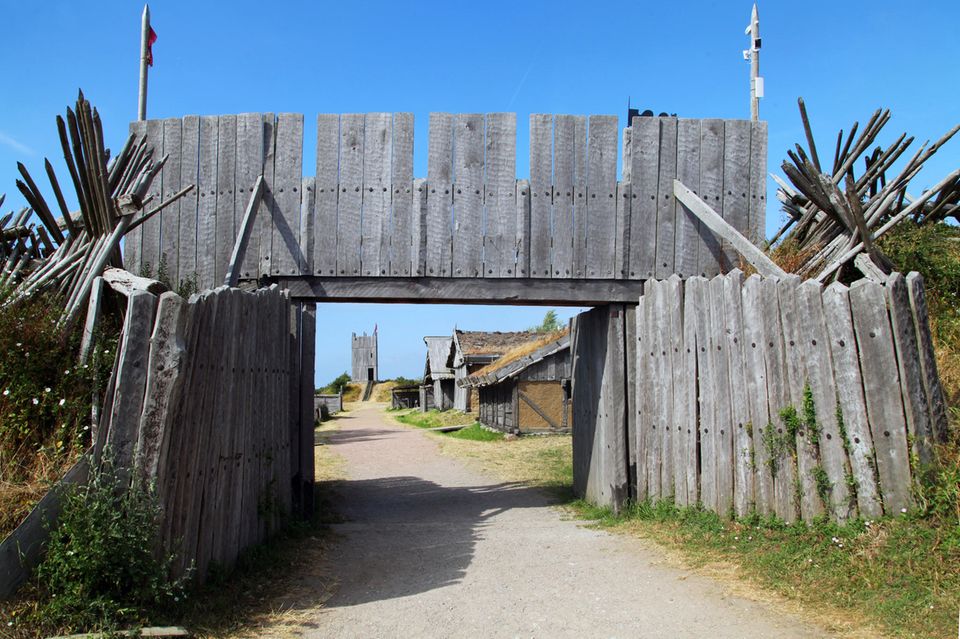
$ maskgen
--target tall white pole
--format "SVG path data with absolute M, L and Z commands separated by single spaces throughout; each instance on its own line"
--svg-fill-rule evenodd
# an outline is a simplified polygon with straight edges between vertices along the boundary
M 150 17 L 149 6 L 145 4 L 142 15 L 142 23 L 139 84 L 138 109 L 138 120 L 146 120 L 146 115 L 147 87 L 148 65 L 149 38 L 150 30 Z
M 751 64 L 750 83 L 751 111 L 751 119 L 756 122 L 759 118 L 759 100 L 762 96 L 762 79 L 759 75 L 759 70 L 760 48 L 761 43 L 759 26 L 758 9 L 755 2 L 752 9 L 751 22 L 747 29 L 750 39 L 749 59 Z

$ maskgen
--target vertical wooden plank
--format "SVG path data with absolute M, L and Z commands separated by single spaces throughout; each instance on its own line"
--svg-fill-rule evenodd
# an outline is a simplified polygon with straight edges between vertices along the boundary
M 169 156 L 162 169 L 162 194 L 161 201 L 171 197 L 180 190 L 182 123 L 178 117 L 163 120 L 164 155 Z M 157 268 L 159 273 L 160 264 L 165 264 L 165 271 L 171 283 L 175 284 L 179 283 L 179 212 L 181 200 L 172 204 L 159 213 L 161 220 L 160 243 L 160 261 Z
M 631 199 L 632 187 L 630 181 L 617 182 L 615 199 L 616 203 L 616 227 L 614 257 L 614 270 L 617 279 L 627 279 L 629 271 L 630 237 L 631 231 L 630 223 Z
M 553 196 L 552 167 L 553 147 L 552 143 L 553 125 L 553 116 L 546 114 L 530 114 L 530 187 L 531 193 L 530 216 L 530 277 L 551 277 L 552 257 L 551 243 L 552 237 L 552 202 Z
M 700 502 L 705 508 L 716 512 L 717 497 L 716 470 L 717 457 L 714 434 L 716 423 L 716 396 L 713 390 L 715 372 L 713 368 L 713 359 L 711 351 L 709 282 L 697 275 L 685 281 L 691 295 L 687 299 L 692 300 L 693 304 L 688 304 L 686 310 L 687 317 L 692 319 L 695 325 L 696 363 L 697 379 L 699 384 L 698 397 L 698 431 L 695 438 L 699 441 L 700 461 Z
M 824 505 L 819 497 L 814 472 L 818 464 L 816 447 L 809 431 L 804 422 L 804 407 L 805 389 L 807 381 L 806 364 L 807 350 L 800 333 L 800 320 L 797 299 L 797 290 L 800 283 L 799 277 L 792 275 L 778 282 L 778 289 L 785 358 L 787 369 L 787 384 L 789 404 L 795 411 L 797 417 L 801 422 L 795 437 L 795 450 L 797 466 L 800 512 L 803 520 L 810 521 L 824 512 Z
M 318 114 L 317 119 L 317 134 L 315 184 L 316 191 L 315 212 L 313 270 L 316 275 L 333 276 L 337 273 L 337 211 L 339 175 L 340 137 L 340 117 L 335 114 Z
M 196 281 L 199 285 L 199 272 L 197 258 L 198 187 L 199 175 L 199 132 L 200 124 L 199 117 L 191 115 L 183 118 L 182 127 L 181 158 L 181 168 L 180 183 L 182 187 L 192 184 L 196 186 L 180 200 L 180 212 L 178 232 L 179 280 L 186 281 Z
M 887 278 L 885 286 L 900 379 L 902 397 L 912 453 L 921 466 L 929 465 L 933 458 L 931 422 L 916 333 L 906 280 L 901 273 L 893 272 Z
M 677 175 L 677 162 L 678 124 L 676 118 L 660 118 L 659 159 L 659 178 L 657 200 L 656 274 L 658 278 L 666 278 L 675 272 L 674 257 L 676 231 L 676 212 L 677 206 L 673 193 L 673 181 Z
M 869 425 L 851 312 L 848 287 L 836 282 L 823 291 L 822 298 L 825 320 L 828 331 L 836 386 L 838 427 L 841 437 L 845 437 L 856 492 L 857 506 L 862 517 L 873 518 L 883 515 L 883 511 L 876 474 L 873 440 Z
M 217 227 L 218 175 L 219 118 L 215 116 L 202 116 L 199 125 L 199 152 L 197 186 L 197 245 L 196 249 L 198 280 L 200 290 L 215 287 L 216 265 L 222 255 L 218 252 Z M 229 169 L 233 167 L 233 152 L 230 156 Z M 234 145 L 235 143 L 235 123 L 234 125 Z M 229 253 L 225 258 L 225 264 L 229 257 Z M 233 175 L 230 179 L 232 189 Z M 228 167 L 224 166 L 225 173 Z
M 483 274 L 487 277 L 515 277 L 517 253 L 516 246 L 517 231 L 516 198 L 516 113 L 491 113 L 486 116 L 486 146 L 485 193 L 484 268 Z
M 675 503 L 686 506 L 689 502 L 686 483 L 687 475 L 686 463 L 688 458 L 686 430 L 687 426 L 687 386 L 688 380 L 684 371 L 683 332 L 683 289 L 682 282 L 675 274 L 667 280 L 663 288 L 666 309 L 665 324 L 670 328 L 666 332 L 667 339 L 664 346 L 668 368 L 665 374 L 671 378 L 672 403 L 670 419 L 664 427 L 669 430 L 671 443 L 674 495 Z
M 217 215 L 217 282 L 222 282 L 229 264 L 229 257 L 234 246 L 239 225 L 248 203 L 257 177 L 264 173 L 265 140 L 264 125 L 261 115 L 256 113 L 246 113 L 236 116 L 235 122 L 225 122 L 221 117 L 221 149 L 235 144 L 235 159 L 226 175 L 221 174 L 218 178 L 219 184 L 224 185 L 219 192 L 220 198 L 227 197 L 225 202 L 218 198 Z M 260 238 L 257 228 L 258 219 L 251 232 L 242 261 L 241 274 L 243 279 L 257 279 L 259 275 L 259 250 Z M 270 208 L 262 202 L 270 196 L 265 191 L 256 213 L 258 218 L 270 215 Z M 221 153 L 219 162 L 231 161 Z M 224 133 L 235 138 L 224 140 Z M 236 129 L 235 135 L 231 130 L 234 125 Z
M 123 239 L 123 261 L 125 269 L 135 274 L 139 274 L 141 269 L 142 244 L 142 228 L 138 226 L 137 228 L 127 232 Z M 137 137 L 134 142 L 139 143 L 140 139 L 147 134 L 147 125 L 146 121 L 135 121 L 130 123 L 129 128 L 129 132 Z
M 456 114 L 454 130 L 453 255 L 453 277 L 476 277 L 480 275 L 483 267 L 482 257 L 483 247 L 484 116 L 480 114 Z
M 771 455 L 763 434 L 772 421 L 768 403 L 765 355 L 765 344 L 763 315 L 762 278 L 756 274 L 749 277 L 743 284 L 742 294 L 743 344 L 745 387 L 749 417 L 747 434 L 753 446 L 754 494 L 756 509 L 762 515 L 767 516 L 775 512 L 774 482 L 771 465 Z
M 587 232 L 589 221 L 587 207 L 587 155 L 587 125 L 585 116 L 560 116 L 572 120 L 573 135 L 574 169 L 573 201 L 574 217 L 573 254 L 574 273 L 577 278 L 586 278 L 587 250 Z
M 271 240 L 272 248 L 268 265 L 270 275 L 300 275 L 303 250 L 301 245 L 300 230 L 301 186 L 302 182 L 303 118 L 301 114 L 282 113 L 277 116 L 275 132 L 275 172 L 273 188 L 273 199 L 276 205 L 273 210 L 274 217 L 271 221 Z
M 554 117 L 553 144 L 553 195 L 552 224 L 553 230 L 552 263 L 553 278 L 573 278 L 576 270 L 575 265 L 574 247 L 576 231 L 576 223 L 574 207 L 576 168 L 576 118 L 568 115 L 558 115 Z
M 160 249 L 161 213 L 144 222 L 142 226 L 140 272 L 156 277 L 159 267 Z M 152 162 L 157 163 L 164 157 L 163 136 L 164 126 L 162 120 L 147 120 L 146 125 L 147 144 L 153 149 Z M 145 196 L 152 197 L 151 201 L 160 202 L 162 195 L 163 169 L 154 178 Z
M 279 192 L 279 186 L 276 181 L 277 119 L 273 113 L 263 113 L 262 117 L 264 142 L 263 149 L 263 163 L 264 189 L 256 219 L 256 234 L 259 238 L 258 246 L 259 264 L 258 276 L 271 274 L 271 260 L 274 249 L 273 244 L 273 235 L 274 221 L 280 217 L 279 204 L 276 198 Z M 241 198 L 238 197 L 234 214 L 235 224 L 238 225 L 241 218 Z M 251 252 L 254 247 L 249 243 L 246 251 Z
M 725 348 L 727 357 L 729 376 L 731 420 L 728 426 L 733 436 L 733 445 L 734 511 L 738 517 L 746 517 L 754 507 L 754 453 L 750 432 L 750 416 L 744 353 L 742 302 L 743 273 L 735 269 L 723 279 L 723 301 L 722 308 L 725 318 Z
M 700 191 L 700 121 L 692 119 L 679 119 L 677 123 L 677 179 L 698 195 Z M 699 221 L 696 216 L 680 204 L 676 202 L 675 211 L 676 226 L 675 233 L 675 270 L 682 278 L 698 273 L 698 255 L 702 242 L 699 232 Z
M 724 164 L 724 121 L 717 119 L 706 119 L 701 121 L 700 162 L 700 197 L 715 210 L 722 211 L 723 176 Z M 700 224 L 700 232 L 703 242 L 698 258 L 698 272 L 703 276 L 708 277 L 720 273 L 721 244 L 719 239 L 704 226 Z
M 809 279 L 799 286 L 798 293 L 798 315 L 802 345 L 805 351 L 806 377 L 814 403 L 817 430 L 815 447 L 819 452 L 819 464 L 825 473 L 830 485 L 826 495 L 821 495 L 832 518 L 841 522 L 856 516 L 856 502 L 847 485 L 849 469 L 844 440 L 837 421 L 837 387 L 834 376 L 830 350 L 830 342 L 823 308 L 821 284 Z
M 450 277 L 452 272 L 452 215 L 453 149 L 453 115 L 448 113 L 431 113 L 429 123 L 427 220 L 426 249 L 426 270 L 424 275 L 430 277 Z
M 624 412 L 626 420 L 627 468 L 629 499 L 637 501 L 637 405 L 638 401 L 637 388 L 637 361 L 638 357 L 637 322 L 637 305 L 626 304 L 624 308 L 624 332 L 626 379 L 626 406 Z M 563 379 L 569 375 L 564 362 L 553 356 L 549 361 L 549 365 L 545 379 L 550 380 Z M 560 422 L 562 429 L 568 426 L 567 409 L 567 402 L 563 401 L 564 415 Z
M 724 132 L 723 204 L 721 214 L 726 221 L 748 238 L 752 238 L 752 232 L 749 226 L 751 151 L 750 137 L 751 133 L 751 122 L 744 120 L 730 120 L 725 123 Z M 739 253 L 728 243 L 724 242 L 723 249 L 724 262 L 722 268 L 726 271 L 738 266 L 740 262 Z
M 750 174 L 748 220 L 747 226 L 749 233 L 743 233 L 758 246 L 762 246 L 766 233 L 765 227 L 766 215 L 767 156 L 768 134 L 767 122 L 763 121 L 751 122 L 750 145 Z
M 646 480 L 647 494 L 651 500 L 656 501 L 665 497 L 662 487 L 662 438 L 660 434 L 660 394 L 657 389 L 659 366 L 658 335 L 659 325 L 657 311 L 660 292 L 659 282 L 650 280 L 644 290 L 644 322 L 643 333 L 644 345 L 640 357 L 647 362 L 643 366 L 645 387 L 637 391 L 643 393 L 646 402 L 641 402 L 644 412 L 642 420 L 638 420 L 638 428 L 642 426 L 643 432 L 638 431 L 638 443 L 644 447 L 637 453 L 645 455 Z
M 530 270 L 531 234 L 531 190 L 528 180 L 517 180 L 516 187 L 516 199 L 518 227 L 517 241 L 518 251 L 517 267 L 516 272 L 518 277 L 526 277 Z
M 261 141 L 263 128 L 258 115 L 254 114 L 259 124 L 252 131 L 244 130 L 242 144 L 243 148 L 242 153 L 237 154 L 237 115 L 221 115 L 217 125 L 217 207 L 215 215 L 215 246 L 213 270 L 214 283 L 221 283 L 226 273 L 237 232 L 233 216 L 236 205 L 237 158 L 240 154 L 249 163 L 248 155 L 259 132 Z M 247 245 L 247 251 L 243 261 L 242 277 L 255 279 L 258 272 L 256 266 L 259 259 L 259 236 L 252 235 Z M 256 165 L 260 165 L 260 157 L 252 159 Z
M 912 505 L 907 429 L 899 386 L 895 350 L 883 286 L 868 280 L 859 280 L 851 286 L 849 294 L 863 381 L 867 413 L 873 440 L 884 510 L 887 514 L 896 515 Z
M 613 116 L 594 115 L 589 117 L 588 142 L 588 191 L 587 214 L 590 222 L 587 228 L 587 278 L 614 278 L 614 257 L 616 226 L 616 206 L 615 202 L 617 165 L 618 129 L 617 118 Z
M 359 276 L 361 267 L 360 257 L 361 245 L 361 218 L 363 177 L 364 139 L 364 114 L 342 114 L 340 125 L 339 194 L 337 206 L 337 273 L 342 276 Z
M 682 356 L 681 369 L 679 377 L 682 381 L 681 390 L 684 407 L 682 411 L 681 438 L 685 476 L 686 504 L 692 506 L 700 502 L 699 481 L 699 465 L 697 440 L 698 424 L 698 386 L 696 324 L 696 303 L 693 289 L 684 282 L 682 305 Z
M 413 190 L 414 134 L 414 117 L 412 113 L 393 113 L 391 181 L 392 185 L 390 274 L 394 276 L 409 277 L 412 272 L 414 241 L 419 242 L 419 208 L 414 206 L 415 199 Z
M 778 279 L 765 277 L 761 284 L 761 294 L 765 365 L 770 422 L 757 434 L 771 442 L 775 441 L 786 442 L 787 430 L 782 418 L 781 411 L 790 404 L 790 400 L 778 292 Z M 771 469 L 774 481 L 774 513 L 789 524 L 797 519 L 795 482 L 796 474 L 795 463 L 789 445 L 784 444 L 769 450 Z
M 946 438 L 948 423 L 946 412 L 946 402 L 938 373 L 929 322 L 927 306 L 922 276 L 916 272 L 912 272 L 907 275 L 906 279 L 911 307 L 913 313 L 921 364 L 923 381 L 929 406 L 928 411 L 931 417 L 932 433 L 937 441 L 944 441 Z
M 301 240 L 301 254 L 299 267 L 302 275 L 313 275 L 314 271 L 313 262 L 315 252 L 315 235 L 314 228 L 316 220 L 315 214 L 316 200 L 316 182 L 315 177 L 304 177 L 301 182 L 300 193 L 300 221 L 299 236 Z
M 360 255 L 361 273 L 365 276 L 380 276 L 389 274 L 389 212 L 391 189 L 392 125 L 390 113 L 366 113 L 364 122 L 363 173 Z
M 427 224 L 428 206 L 427 202 L 428 188 L 427 180 L 423 178 L 416 178 L 413 182 L 413 219 L 411 231 L 411 271 L 413 275 L 419 276 L 425 274 L 426 270 L 427 238 Z
M 670 282 L 658 281 L 655 286 L 657 292 L 654 302 L 655 314 L 658 320 L 654 329 L 656 336 L 655 347 L 656 376 L 654 390 L 657 396 L 656 402 L 657 408 L 656 425 L 660 443 L 660 488 L 663 498 L 674 499 L 674 469 L 675 459 L 674 455 L 675 439 L 672 432 L 673 424 L 672 348 L 671 337 L 673 327 L 663 320 L 669 316 Z
M 632 199 L 631 204 L 630 273 L 631 280 L 638 278 L 645 279 L 652 278 L 656 275 L 657 209 L 657 199 L 659 176 L 659 118 L 639 117 L 634 119 L 632 127 L 631 158 L 632 163 L 631 174 Z
M 713 429 L 714 453 L 716 457 L 716 512 L 725 518 L 732 511 L 734 502 L 734 481 L 735 469 L 733 439 L 734 426 L 732 416 L 728 348 L 728 329 L 724 305 L 725 301 L 725 276 L 718 276 L 709 282 L 711 351 L 712 359 L 715 418 Z

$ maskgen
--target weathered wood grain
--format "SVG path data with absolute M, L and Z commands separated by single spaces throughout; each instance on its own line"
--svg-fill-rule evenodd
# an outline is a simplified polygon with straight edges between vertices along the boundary
M 413 200 L 413 221 L 411 229 L 411 274 L 422 277 L 426 271 L 427 238 L 428 192 L 428 185 L 425 178 L 416 178 L 413 182 L 412 190 Z
M 615 236 L 614 261 L 614 270 L 617 279 L 626 279 L 629 272 L 630 240 L 630 216 L 632 187 L 629 181 L 617 182 L 615 195 L 616 209 L 616 224 L 618 231 Z
M 605 116 L 595 115 L 589 117 L 588 140 L 588 186 L 587 215 L 590 221 L 587 227 L 587 265 L 586 276 L 593 278 L 615 278 L 614 266 L 616 222 L 616 205 L 615 200 L 617 176 L 617 149 L 618 145 L 617 120 L 616 116 Z
M 215 286 L 216 278 L 216 263 L 223 254 L 217 243 L 217 219 L 219 147 L 219 118 L 215 116 L 202 116 L 199 123 L 199 139 L 197 185 L 195 190 L 197 199 L 196 224 L 196 253 L 198 286 L 201 290 Z M 231 156 L 231 168 L 234 162 Z M 230 176 L 231 184 L 234 176 Z
M 678 126 L 676 118 L 665 117 L 660 119 L 659 162 L 659 174 L 657 196 L 657 233 L 655 261 L 656 265 L 656 277 L 665 278 L 676 272 L 675 266 L 676 208 L 672 182 L 677 176 L 677 160 Z
M 142 234 L 142 228 L 138 227 L 128 232 L 124 237 L 123 258 L 123 264 L 126 269 L 138 274 L 141 270 Z M 129 128 L 129 133 L 135 136 L 137 142 L 147 134 L 147 125 L 146 121 L 135 121 L 130 123 Z
M 484 114 L 456 114 L 454 126 L 454 173 L 453 210 L 453 277 L 477 277 L 481 275 L 483 264 L 483 236 L 484 160 Z
M 195 281 L 199 285 L 199 272 L 197 258 L 198 203 L 199 189 L 195 187 L 179 200 L 178 253 L 179 279 L 185 281 Z M 199 168 L 200 120 L 198 116 L 191 115 L 183 118 L 182 129 L 180 179 L 179 181 L 181 188 L 191 184 L 198 185 L 199 179 Z
M 937 441 L 945 441 L 948 423 L 946 412 L 946 401 L 938 372 L 931 334 L 923 280 L 919 273 L 911 272 L 906 278 L 910 302 L 914 317 L 923 381 L 929 408 L 933 435 Z
M 337 215 L 340 143 L 340 117 L 335 114 L 317 114 L 317 130 L 315 184 L 316 190 L 314 236 L 313 272 L 318 275 L 334 276 L 337 272 L 338 228 Z
M 653 303 L 648 290 L 639 300 L 635 315 L 636 362 L 635 367 L 635 397 L 636 395 L 634 450 L 633 456 L 636 466 L 636 481 L 635 490 L 637 499 L 641 501 L 651 497 L 649 486 L 649 459 L 648 452 L 652 420 L 650 393 L 653 384 L 652 371 L 652 360 L 649 355 L 651 342 L 648 318 L 649 316 L 648 304 Z
M 173 196 L 182 187 L 180 182 L 182 155 L 182 121 L 178 118 L 163 119 L 163 149 L 168 158 L 161 171 L 162 176 L 161 199 L 165 200 Z M 172 282 L 179 282 L 179 214 L 181 201 L 177 201 L 160 212 L 160 255 L 158 264 L 165 264 L 166 273 Z
M 262 175 L 257 177 L 250 192 L 249 198 L 238 226 L 235 242 L 229 256 L 223 284 L 232 287 L 237 286 L 241 268 L 247 254 L 250 241 L 254 231 L 257 211 L 259 210 L 265 187 L 265 182 Z
M 734 511 L 738 517 L 743 517 L 750 513 L 755 504 L 753 463 L 754 455 L 750 427 L 750 414 L 747 384 L 746 361 L 744 355 L 744 338 L 742 302 L 743 273 L 736 268 L 723 278 L 723 297 L 722 310 L 726 329 L 724 349 L 727 357 L 729 376 L 731 420 L 728 428 L 732 431 L 734 491 Z
M 911 483 L 906 424 L 898 380 L 896 358 L 890 322 L 886 307 L 885 292 L 881 285 L 865 280 L 859 280 L 851 286 L 849 294 L 868 416 L 875 452 L 876 461 L 885 513 L 895 515 L 912 506 Z
M 140 271 L 156 274 L 159 266 L 160 254 L 160 243 L 161 215 L 155 215 L 142 224 Z M 162 120 L 147 120 L 146 125 L 147 144 L 153 148 L 152 162 L 158 163 L 164 155 L 163 137 L 164 127 Z M 161 170 L 152 181 L 145 197 L 159 202 L 162 197 L 163 170 Z
M 885 287 L 899 374 L 901 392 L 912 454 L 921 466 L 930 464 L 933 459 L 933 437 L 929 407 L 917 339 L 917 331 L 913 317 L 906 280 L 901 273 L 895 272 L 886 277 Z
M 682 290 L 683 295 L 682 320 L 682 361 L 678 377 L 681 385 L 683 408 L 678 418 L 682 417 L 680 437 L 683 447 L 683 465 L 685 472 L 686 505 L 696 506 L 700 500 L 698 429 L 699 416 L 698 411 L 697 336 L 696 322 L 694 309 L 695 299 L 694 290 L 684 282 Z
M 770 460 L 770 454 L 763 433 L 772 422 L 768 400 L 766 374 L 764 325 L 762 317 L 763 303 L 761 289 L 762 278 L 758 275 L 753 275 L 744 282 L 742 292 L 743 343 L 745 387 L 749 412 L 748 435 L 753 446 L 754 496 L 757 512 L 766 516 L 775 512 L 774 484 Z
M 254 113 L 247 113 L 237 116 L 235 137 L 236 153 L 235 167 L 225 175 L 217 176 L 222 187 L 218 193 L 219 198 L 227 197 L 225 202 L 218 198 L 217 215 L 218 250 L 217 283 L 222 282 L 225 277 L 239 228 L 258 177 L 263 174 L 266 188 L 266 176 L 264 169 L 267 139 L 262 115 Z M 243 279 L 257 279 L 260 274 L 260 239 L 259 226 L 251 228 L 246 248 L 242 256 L 240 275 Z M 270 207 L 258 201 L 253 213 L 254 219 L 271 216 Z M 229 140 L 222 140 L 224 129 L 221 121 L 221 146 L 230 144 Z
M 530 114 L 530 264 L 529 276 L 549 278 L 551 274 L 552 259 L 551 239 L 553 186 L 552 182 L 553 134 L 553 116 L 546 114 Z
M 587 186 L 588 182 L 587 161 L 588 156 L 587 133 L 587 120 L 585 116 L 558 116 L 558 121 L 563 122 L 568 119 L 572 122 L 563 126 L 572 126 L 574 133 L 574 187 L 573 191 L 574 221 L 573 253 L 574 273 L 577 278 L 586 277 L 587 267 L 587 244 L 589 217 L 587 206 L 588 196 Z
M 845 436 L 858 507 L 861 517 L 875 518 L 884 514 L 878 486 L 875 477 L 875 464 L 873 440 L 869 425 L 849 297 L 849 288 L 835 282 L 822 292 L 823 311 L 828 332 L 836 387 L 838 427 L 841 436 Z
M 715 210 L 722 211 L 724 155 L 724 121 L 715 119 L 706 119 L 701 121 L 700 158 L 700 189 L 698 196 Z M 698 272 L 705 277 L 712 276 L 720 272 L 720 261 L 722 254 L 721 241 L 707 228 L 701 224 L 700 234 L 703 241 L 698 258 Z
M 419 208 L 413 204 L 420 201 L 414 197 L 414 117 L 412 113 L 394 113 L 393 117 L 392 136 L 392 156 L 391 177 L 392 191 L 390 240 L 391 244 L 389 273 L 393 276 L 409 277 L 413 271 L 413 255 L 419 255 L 418 247 L 414 250 L 414 242 L 418 243 L 421 234 Z
M 715 419 L 712 433 L 715 459 L 716 495 L 716 512 L 722 516 L 727 516 L 733 508 L 735 475 L 733 422 L 732 415 L 727 335 L 729 330 L 726 321 L 724 288 L 725 276 L 718 276 L 709 281 L 709 317 L 710 353 L 713 382 L 712 386 Z
M 687 504 L 688 500 L 686 483 L 687 475 L 686 463 L 689 456 L 687 452 L 688 441 L 686 436 L 687 420 L 686 412 L 687 408 L 686 386 L 687 382 L 683 364 L 683 288 L 681 279 L 674 274 L 666 281 L 662 290 L 666 308 L 667 328 L 664 349 L 666 353 L 665 359 L 668 366 L 666 373 L 670 378 L 672 403 L 670 418 L 664 427 L 670 432 L 673 476 L 674 499 L 677 504 Z
M 316 220 L 315 212 L 316 202 L 316 184 L 315 177 L 304 177 L 301 181 L 300 191 L 301 195 L 300 202 L 300 218 L 299 236 L 301 240 L 300 250 L 301 252 L 299 268 L 301 273 L 305 275 L 312 275 L 314 271 L 313 264 L 313 259 L 315 252 L 315 234 L 314 227 Z
M 279 188 L 276 182 L 277 118 L 273 113 L 263 113 L 262 117 L 264 142 L 263 147 L 263 167 L 262 172 L 265 182 L 265 196 L 261 200 L 261 205 L 255 220 L 256 234 L 259 239 L 257 244 L 259 257 L 257 276 L 265 276 L 271 273 L 271 260 L 273 252 L 273 221 L 280 216 L 279 205 L 276 199 Z M 239 215 L 235 206 L 234 218 L 236 222 Z
M 429 123 L 428 169 L 427 184 L 428 188 L 427 209 L 425 276 L 432 277 L 449 277 L 452 273 L 452 208 L 453 156 L 453 138 L 454 116 L 448 113 L 431 113 Z
M 484 244 L 483 248 L 484 266 L 482 273 L 484 277 L 515 277 L 517 253 L 516 248 L 517 229 L 516 198 L 516 115 L 511 113 L 492 113 L 486 115 L 485 153 L 486 161 L 484 183 L 486 190 L 484 197 Z
M 631 130 L 632 134 L 631 151 L 631 226 L 629 271 L 631 279 L 636 278 L 644 279 L 655 277 L 656 273 L 657 211 L 657 196 L 659 184 L 659 119 L 646 117 L 635 118 Z
M 276 206 L 272 210 L 274 217 L 270 222 L 271 232 L 271 249 L 268 272 L 273 275 L 301 275 L 301 264 L 303 260 L 300 232 L 300 217 L 302 172 L 303 129 L 303 116 L 299 114 L 282 113 L 277 116 L 275 132 L 275 171 L 272 195 Z
M 554 119 L 553 142 L 553 206 L 552 210 L 553 230 L 552 264 L 553 278 L 569 278 L 575 276 L 575 251 L 574 247 L 577 223 L 574 204 L 576 175 L 577 168 L 576 163 L 577 157 L 576 122 L 573 116 L 557 115 Z
M 699 383 L 698 402 L 699 421 L 697 438 L 700 443 L 701 468 L 700 473 L 700 501 L 704 507 L 716 512 L 717 496 L 716 468 L 717 458 L 714 433 L 716 426 L 716 396 L 713 390 L 713 378 L 715 374 L 713 367 L 714 359 L 711 355 L 712 341 L 710 337 L 710 302 L 708 281 L 698 276 L 686 280 L 686 286 L 690 289 L 693 302 L 692 313 L 687 314 L 694 321 L 698 379 Z
M 722 217 L 748 239 L 752 241 L 752 231 L 749 220 L 751 153 L 751 122 L 744 120 L 729 120 L 724 123 L 724 156 Z M 725 241 L 723 247 L 724 264 L 722 268 L 726 271 L 739 265 L 741 261 L 738 250 Z
M 743 233 L 755 244 L 760 246 L 765 237 L 766 203 L 768 126 L 766 122 L 759 121 L 751 123 L 750 146 L 750 184 L 747 232 Z
M 361 273 L 368 277 L 377 277 L 389 273 L 389 214 L 392 186 L 391 182 L 392 130 L 391 117 L 389 113 L 366 113 L 364 123 L 362 202 L 360 250 Z
M 672 431 L 673 423 L 672 349 L 670 333 L 674 328 L 662 320 L 668 316 L 670 285 L 667 281 L 659 281 L 650 288 L 655 292 L 653 308 L 657 320 L 654 329 L 655 341 L 653 345 L 654 350 L 655 374 L 653 390 L 656 396 L 656 422 L 657 432 L 660 442 L 659 450 L 660 460 L 660 493 L 663 498 L 674 499 L 674 469 L 675 459 L 674 452 L 675 438 Z
M 674 252 L 675 257 L 674 264 L 676 273 L 682 277 L 686 277 L 698 273 L 698 256 L 701 245 L 705 246 L 699 231 L 699 219 L 674 198 L 676 222 Z M 700 189 L 700 120 L 680 119 L 677 122 L 677 179 L 697 194 Z

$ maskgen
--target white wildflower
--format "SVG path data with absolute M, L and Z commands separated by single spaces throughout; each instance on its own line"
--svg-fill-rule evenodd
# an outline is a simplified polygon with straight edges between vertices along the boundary
M 32 401 L 32 402 L 34 405 L 38 405 L 39 404 L 39 400 L 37 398 L 33 398 Z
M 907 510 L 904 506 L 904 508 L 901 508 L 901 513 L 905 514 L 906 512 L 907 514 Z
M 45 393 L 49 393 L 51 392 L 51 388 L 49 387 L 45 387 L 44 391 Z
M 59 401 L 59 406 L 63 406 L 65 403 L 65 398 L 61 398 Z
M 17 342 L 16 345 L 17 347 L 21 347 L 22 345 L 22 343 L 21 342 Z
M 10 391 L 8 390 L 10 389 L 5 389 L 3 393 L 4 396 L 8 396 Z

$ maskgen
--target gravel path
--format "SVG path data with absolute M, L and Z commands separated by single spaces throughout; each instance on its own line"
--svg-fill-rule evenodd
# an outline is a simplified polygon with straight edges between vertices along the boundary
M 310 637 L 711 637 L 823 637 L 826 633 L 767 605 L 728 595 L 720 583 L 664 564 L 657 553 L 636 540 L 583 527 L 550 507 L 550 498 L 537 490 L 495 481 L 467 469 L 460 461 L 442 456 L 428 434 L 391 424 L 377 407 L 353 410 L 331 437 L 331 445 L 346 461 L 349 480 L 337 486 L 337 508 L 347 521 L 334 527 L 338 537 L 330 550 L 327 569 L 340 577 L 339 588 L 320 613 Z

